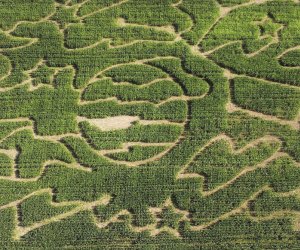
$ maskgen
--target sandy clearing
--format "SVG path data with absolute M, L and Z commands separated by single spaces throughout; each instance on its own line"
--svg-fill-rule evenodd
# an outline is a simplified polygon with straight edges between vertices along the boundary
M 135 116 L 120 116 L 110 117 L 98 119 L 90 119 L 83 117 L 78 116 L 77 119 L 78 122 L 87 121 L 92 125 L 93 125 L 99 128 L 104 131 L 116 130 L 121 129 L 125 129 L 130 127 L 131 125 L 132 127 L 132 123 L 138 121 L 139 119 L 139 117 Z
M 184 125 L 183 123 L 174 122 L 167 120 L 139 120 L 139 124 L 144 125 L 155 125 L 153 124 L 161 125 L 165 124 L 170 125 L 185 126 Z

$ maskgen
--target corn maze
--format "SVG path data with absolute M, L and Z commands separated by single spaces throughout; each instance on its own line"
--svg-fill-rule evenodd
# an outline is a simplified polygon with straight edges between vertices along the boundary
M 0 5 L 0 249 L 221 249 L 300 249 L 300 134 L 299 129 L 300 87 L 300 1 L 293 0 L 1 0 Z

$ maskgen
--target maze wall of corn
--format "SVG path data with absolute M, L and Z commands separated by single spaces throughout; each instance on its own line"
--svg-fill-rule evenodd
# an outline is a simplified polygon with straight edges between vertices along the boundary
M 0 249 L 148 249 L 186 250 L 193 249 L 216 250 L 265 249 L 300 250 L 300 134 L 299 130 L 300 88 L 300 0 L 0 0 Z

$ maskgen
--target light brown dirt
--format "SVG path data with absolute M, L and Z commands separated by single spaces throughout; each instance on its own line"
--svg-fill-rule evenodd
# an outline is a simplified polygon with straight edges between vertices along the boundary
M 139 117 L 135 116 L 117 116 L 113 117 L 109 117 L 100 119 L 89 119 L 82 117 L 77 117 L 77 121 L 79 122 L 83 121 L 87 121 L 91 124 L 99 128 L 104 131 L 108 131 L 112 130 L 123 129 L 129 128 L 132 124 L 134 122 L 139 120 Z

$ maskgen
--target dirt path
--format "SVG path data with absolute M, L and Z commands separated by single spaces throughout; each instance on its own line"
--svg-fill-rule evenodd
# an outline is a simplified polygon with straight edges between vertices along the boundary
M 77 120 L 78 122 L 87 121 L 91 124 L 99 128 L 103 131 L 108 131 L 112 130 L 125 129 L 130 127 L 131 125 L 132 127 L 132 123 L 139 120 L 139 117 L 135 116 L 117 116 L 113 117 L 109 117 L 100 119 L 88 119 L 84 117 L 77 117 Z

